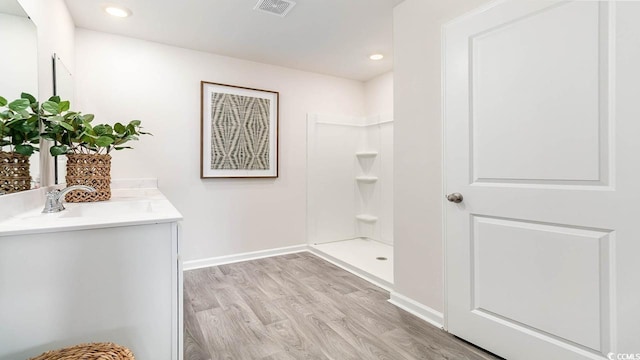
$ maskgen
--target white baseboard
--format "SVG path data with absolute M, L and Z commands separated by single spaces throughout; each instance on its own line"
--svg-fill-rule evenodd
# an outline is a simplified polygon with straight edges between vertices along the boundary
M 301 252 L 308 251 L 308 245 L 304 244 L 294 246 L 271 249 L 237 254 L 189 261 L 185 261 L 183 264 L 183 270 L 186 271 L 232 263 L 258 259 L 275 256 Z
M 392 291 L 388 302 L 406 311 L 439 328 L 443 328 L 444 319 L 443 314 L 429 307 L 419 303 L 405 296 Z

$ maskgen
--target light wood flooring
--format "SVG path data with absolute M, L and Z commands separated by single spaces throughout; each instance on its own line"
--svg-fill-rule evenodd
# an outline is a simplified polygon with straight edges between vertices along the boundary
M 184 360 L 231 359 L 243 360 L 260 359 L 334 359 L 338 360 L 361 359 L 498 359 L 491 355 L 417 318 L 387 302 L 390 294 L 368 282 L 309 253 L 305 252 L 184 272 Z

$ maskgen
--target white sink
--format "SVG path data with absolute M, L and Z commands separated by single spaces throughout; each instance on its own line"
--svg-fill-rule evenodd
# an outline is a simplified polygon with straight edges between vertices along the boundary
M 101 202 L 89 203 L 78 203 L 71 204 L 65 203 L 66 210 L 61 211 L 60 218 L 91 217 L 95 217 L 102 218 L 111 216 L 126 216 L 132 214 L 143 214 L 153 212 L 152 201 L 144 200 L 138 201 Z

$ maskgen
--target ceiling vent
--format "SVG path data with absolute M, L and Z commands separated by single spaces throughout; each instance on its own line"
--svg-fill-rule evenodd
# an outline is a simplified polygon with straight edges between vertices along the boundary
M 296 4 L 294 1 L 288 0 L 259 0 L 254 9 L 263 12 L 282 17 L 286 16 Z

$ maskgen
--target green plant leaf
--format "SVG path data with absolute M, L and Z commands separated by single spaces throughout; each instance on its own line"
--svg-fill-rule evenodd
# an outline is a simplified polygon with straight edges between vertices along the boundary
M 85 136 L 89 138 L 90 139 L 94 139 L 94 140 L 99 138 L 99 136 L 92 132 L 86 131 L 84 131 L 81 135 L 80 133 L 80 137 L 84 137 Z
M 47 101 L 42 104 L 42 109 L 47 113 L 53 114 L 56 115 L 60 114 L 58 103 L 53 101 Z
M 73 140 L 74 143 L 80 143 L 88 145 L 94 145 L 96 140 L 97 140 L 97 137 L 90 136 L 86 134 L 82 134 L 79 138 Z
M 11 141 L 12 139 L 12 144 L 16 145 L 21 144 L 24 140 L 24 135 L 18 132 L 14 132 Z
M 68 101 L 61 101 L 59 104 L 59 111 L 62 112 L 68 111 L 70 107 L 70 102 Z
M 111 145 L 114 141 L 114 139 L 108 136 L 100 136 L 97 140 L 96 138 L 95 144 L 100 147 L 107 147 Z
M 74 127 L 71 125 L 63 121 L 60 121 L 58 124 L 65 129 L 69 131 L 74 131 Z
M 52 146 L 50 149 L 50 154 L 53 156 L 58 156 L 63 155 L 67 153 L 69 149 L 66 145 L 62 145 L 58 146 Z
M 46 133 L 41 133 L 40 136 L 44 139 L 52 141 L 56 141 L 57 139 L 56 135 L 51 133 L 47 133 L 45 132 Z
M 128 133 L 131 135 L 137 135 L 138 133 L 134 125 L 130 124 L 126 126 Z
M 9 108 L 12 110 L 17 112 L 20 111 L 28 109 L 30 107 L 30 103 L 29 100 L 25 99 L 18 99 L 9 103 Z
M 140 126 L 141 125 L 141 121 L 139 120 L 132 120 L 130 123 L 130 125 L 132 125 L 136 127 Z
M 48 120 L 54 123 L 55 124 L 57 124 L 61 122 L 64 122 L 65 119 L 61 116 L 59 115 L 56 115 L 48 117 Z
M 21 116 L 21 118 L 25 119 L 29 119 L 31 116 L 31 115 L 27 110 L 23 110 L 18 112 Z
M 37 101 L 35 97 L 28 93 L 22 92 L 21 94 L 21 98 L 29 100 L 30 104 L 38 102 Z
M 120 147 L 114 147 L 115 150 L 132 149 L 134 148 L 127 146 L 122 146 Z
M 96 135 L 101 136 L 99 135 L 104 135 L 110 133 L 108 130 L 107 126 L 103 124 L 99 124 L 101 125 L 97 125 L 92 129 L 94 130 Z
M 39 123 L 39 119 L 38 115 L 34 114 L 33 114 L 26 120 L 30 123 L 35 127 L 39 127 L 38 121 Z
M 96 117 L 92 114 L 84 114 L 83 116 L 83 120 L 87 122 L 91 122 Z
M 59 96 L 54 96 L 50 97 L 48 101 L 55 102 L 56 104 L 60 103 L 61 100 Z
M 34 130 L 34 125 L 26 120 L 22 120 L 19 125 L 18 130 L 25 134 L 27 134 Z
M 17 117 L 10 120 L 5 123 L 5 126 L 9 128 L 12 128 L 18 124 L 19 124 L 22 119 L 19 117 Z
M 19 154 L 27 156 L 31 156 L 34 153 L 35 149 L 32 145 L 26 145 L 20 144 L 15 146 L 15 152 L 19 153 Z
M 7 101 L 5 98 L 0 96 L 0 107 L 2 107 L 6 106 L 8 102 Z
M 119 134 L 124 134 L 126 131 L 126 127 L 122 124 L 118 122 L 114 126 L 115 131 Z

